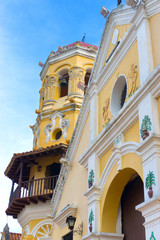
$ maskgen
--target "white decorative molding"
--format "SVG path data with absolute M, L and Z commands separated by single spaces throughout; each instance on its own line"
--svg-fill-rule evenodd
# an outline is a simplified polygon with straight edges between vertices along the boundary
M 131 20 L 135 12 L 133 9 L 125 5 L 126 6 L 121 6 L 121 8 L 117 8 L 113 10 L 112 11 L 106 22 L 104 30 L 102 36 L 101 41 L 97 55 L 94 66 L 92 72 L 91 77 L 92 81 L 95 81 L 99 75 L 104 66 L 104 64 L 108 50 L 112 37 L 114 29 L 116 26 L 126 24 L 130 24 L 131 22 Z M 130 39 L 131 41 L 133 40 L 131 39 Z
M 82 236 L 82 240 L 122 240 L 124 239 L 124 235 L 123 234 L 109 233 L 105 233 L 101 232 L 99 233 L 91 233 L 83 237 Z
M 45 203 L 40 203 L 40 202 L 36 205 L 31 203 L 30 205 L 26 205 L 24 209 L 18 214 L 18 221 L 21 226 L 22 227 L 23 227 L 27 224 L 32 220 L 37 219 L 41 219 L 45 218 L 45 219 L 49 217 L 49 214 L 51 217 L 52 212 L 52 208 L 49 200 Z
M 152 16 L 157 14 L 160 13 L 160 1 L 158 0 L 151 0 L 153 1 L 149 0 L 146 0 L 145 2 L 145 6 L 147 14 L 147 15 L 149 18 L 152 17 Z
M 24 239 L 25 236 L 29 234 L 30 234 L 30 230 L 29 225 L 26 225 L 23 229 L 21 237 L 21 239 Z
M 102 69 L 101 67 L 101 71 L 96 79 L 96 80 L 98 87 L 98 93 L 100 93 L 113 74 L 118 67 L 121 62 L 137 40 L 136 34 L 136 30 L 135 25 L 132 25 L 122 40 L 110 59 Z
M 113 45 L 115 45 L 117 41 L 119 33 L 119 30 L 117 29 L 115 29 L 113 33 L 112 42 Z
M 117 136 L 114 140 L 114 147 L 118 147 L 122 144 L 124 143 L 124 134 L 121 133 L 118 135 Z
M 52 219 L 46 219 L 41 221 L 37 224 L 36 225 L 32 230 L 31 233 L 35 238 L 36 232 L 37 234 L 38 229 L 44 225 L 52 225 L 53 227 L 53 223 Z
M 158 134 L 153 134 L 147 138 L 138 146 L 137 151 L 138 152 L 139 152 L 143 160 L 143 164 L 147 164 L 145 163 L 149 161 L 147 160 L 152 160 L 152 158 L 155 158 L 155 154 L 160 157 L 160 135 Z
M 144 63 L 139 65 L 140 79 L 141 84 L 145 81 L 149 74 L 153 71 L 154 67 L 153 61 L 152 48 L 150 32 L 150 28 L 149 21 L 144 4 L 141 4 L 133 18 L 132 21 L 135 24 L 137 33 L 138 51 L 139 63 L 143 62 Z
M 113 167 L 117 161 L 121 161 L 121 157 L 129 153 L 134 153 L 138 155 L 140 154 L 136 151 L 138 144 L 139 143 L 133 142 L 126 142 L 122 144 L 121 147 L 118 148 L 118 156 L 120 156 L 120 158 L 117 158 L 117 150 L 115 150 L 113 154 L 111 156 L 107 162 L 106 166 L 105 167 L 101 176 L 100 183 L 99 181 L 99 186 L 97 187 L 100 187 L 100 195 L 102 194 L 105 184 L 110 173 Z
M 98 201 L 99 203 L 100 199 L 100 188 L 96 187 L 98 186 L 93 185 L 92 187 L 87 190 L 84 194 L 84 196 L 86 196 L 88 200 L 88 204 L 90 204 L 96 201 Z
M 49 139 L 52 141 L 57 141 L 52 139 L 52 134 L 55 129 L 55 119 L 58 118 L 59 118 L 59 127 L 62 131 L 63 138 L 66 139 L 67 137 L 67 132 L 70 125 L 69 120 L 67 119 L 62 119 L 64 116 L 61 112 L 55 111 L 51 116 L 50 118 L 52 123 L 47 124 L 44 131 L 45 131 L 46 138 L 45 143 L 48 143 Z
M 66 225 L 66 221 L 67 217 L 71 216 L 75 217 L 76 215 L 77 210 L 77 206 L 76 206 L 72 204 L 70 206 L 70 204 L 68 205 L 62 210 L 61 211 L 58 215 L 53 218 L 53 222 L 54 222 L 61 228 L 62 228 Z
M 154 198 L 148 202 L 146 202 L 142 203 L 137 206 L 136 205 L 136 210 L 140 211 L 141 212 L 145 219 L 145 221 L 144 225 L 147 229 L 148 228 L 152 227 L 158 224 L 160 224 L 160 197 L 156 197 Z
M 49 65 L 54 64 L 56 62 L 62 61 L 69 58 L 74 56 L 79 55 L 83 57 L 89 58 L 94 60 L 96 56 L 97 51 L 91 50 L 93 49 L 85 48 L 82 46 L 76 46 L 72 48 L 70 48 L 68 49 L 63 52 L 59 53 L 61 54 L 50 55 L 47 59 L 43 68 L 40 74 L 42 80 L 46 73 L 46 72 L 48 69 Z

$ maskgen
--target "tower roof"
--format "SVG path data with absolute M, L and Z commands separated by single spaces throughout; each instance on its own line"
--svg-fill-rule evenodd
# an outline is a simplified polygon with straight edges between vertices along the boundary
M 76 46 L 80 46 L 85 48 L 97 51 L 98 49 L 98 47 L 94 45 L 90 44 L 80 41 L 76 41 L 76 42 L 70 44 L 63 47 L 61 46 L 59 46 L 57 52 L 56 50 L 55 55 L 56 53 L 60 53 Z

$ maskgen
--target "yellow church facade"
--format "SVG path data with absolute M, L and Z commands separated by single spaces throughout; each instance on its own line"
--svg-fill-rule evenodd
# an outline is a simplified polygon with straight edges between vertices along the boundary
M 125 5 L 120 5 L 110 13 L 106 20 L 105 26 L 95 62 L 94 61 L 97 50 L 95 46 L 79 42 L 63 47 L 59 47 L 57 52 L 50 54 L 41 72 L 42 86 L 40 90 L 40 108 L 36 110 L 37 116 L 36 124 L 31 127 L 34 134 L 34 142 L 33 151 L 25 153 L 14 155 L 5 173 L 13 182 L 9 206 L 6 213 L 18 219 L 22 227 L 22 239 L 33 239 L 42 240 L 46 239 L 67 240 L 78 239 L 91 240 L 136 240 L 160 240 L 160 90 L 160 34 L 158 30 L 160 22 L 160 1 L 156 0 L 137 1 L 127 0 Z M 14 183 L 18 183 L 19 188 L 15 189 Z M 72 221 L 76 222 L 74 227 Z

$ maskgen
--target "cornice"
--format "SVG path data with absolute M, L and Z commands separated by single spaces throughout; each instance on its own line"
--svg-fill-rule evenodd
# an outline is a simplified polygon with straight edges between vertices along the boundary
M 160 13 L 160 1 L 158 0 L 147 0 L 145 3 L 145 4 L 147 15 L 149 18 L 159 13 Z
M 88 200 L 88 204 L 91 204 L 93 202 L 98 201 L 99 203 L 100 199 L 100 188 L 94 185 L 92 187 L 87 190 L 84 194 L 84 196 L 86 196 Z
M 153 134 L 147 138 L 141 143 L 137 149 L 138 153 L 139 152 L 143 159 L 143 163 L 153 156 L 155 153 L 160 156 L 160 135 L 158 134 Z
M 143 20 L 144 19 L 148 19 L 145 7 L 146 6 L 142 3 L 141 3 L 138 9 L 132 19 L 133 20 L 131 20 L 136 27 L 137 28 L 138 28 L 140 24 Z
M 60 53 L 56 55 L 50 55 L 47 59 L 45 64 L 41 72 L 40 71 L 40 76 L 42 80 L 49 66 L 50 65 L 56 63 L 54 62 L 59 62 L 61 61 L 77 55 L 84 57 L 86 57 L 94 60 L 96 56 L 97 52 L 92 50 L 93 49 L 90 49 L 84 48 L 80 46 L 76 46 L 72 48 Z
M 144 217 L 145 218 L 145 222 L 144 225 L 146 226 L 153 223 L 158 220 L 159 220 L 159 225 L 160 223 L 160 197 L 156 197 L 154 198 L 148 202 L 144 202 L 140 204 L 137 207 L 136 205 L 136 210 L 140 211 Z
M 76 206 L 72 204 L 73 205 L 69 205 L 64 208 L 57 216 L 53 218 L 53 222 L 54 222 L 61 228 L 62 228 L 66 225 L 66 221 L 67 217 L 71 216 L 75 217 L 76 216 L 77 206 Z
M 82 236 L 82 240 L 94 240 L 92 239 L 97 240 L 95 239 L 100 240 L 123 240 L 124 238 L 124 234 L 110 233 L 106 233 L 102 232 L 98 233 L 92 233 L 94 232 L 90 233 L 87 235 L 83 237 Z
M 51 216 L 52 213 L 52 208 L 50 204 L 50 201 L 45 202 L 47 203 L 38 203 L 37 205 L 33 204 L 26 206 L 25 207 L 20 213 L 18 216 L 18 221 L 21 226 L 22 227 L 23 227 L 29 222 L 34 219 L 43 219 Z M 49 214 L 50 216 L 48 216 Z

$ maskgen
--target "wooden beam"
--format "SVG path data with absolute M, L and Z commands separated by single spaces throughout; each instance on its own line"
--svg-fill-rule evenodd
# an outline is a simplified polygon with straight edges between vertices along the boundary
M 38 200 L 40 200 L 40 201 L 45 203 L 46 201 L 45 197 L 44 199 L 43 196 L 38 196 Z
M 38 202 L 38 199 L 36 198 L 31 197 L 29 200 L 31 200 L 29 201 L 35 204 L 39 203 Z

